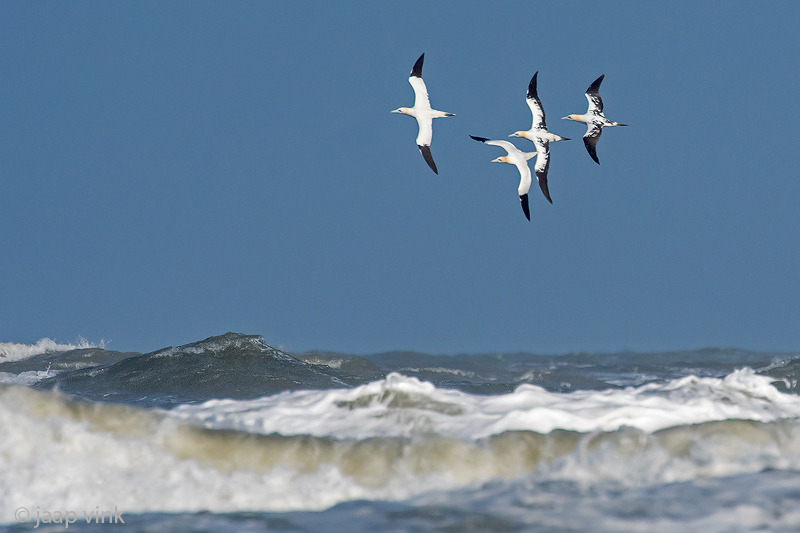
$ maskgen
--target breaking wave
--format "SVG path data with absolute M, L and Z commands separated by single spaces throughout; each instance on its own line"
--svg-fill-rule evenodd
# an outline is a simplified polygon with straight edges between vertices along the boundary
M 56 353 L 79 349 L 91 348 L 98 347 L 81 338 L 77 344 L 69 344 L 59 343 L 48 338 L 44 338 L 33 344 L 0 343 L 0 362 L 7 361 L 17 361 L 48 353 Z M 100 347 L 103 347 L 103 342 Z
M 14 509 L 45 501 L 55 508 L 79 508 L 88 501 L 136 512 L 199 512 L 320 510 L 348 500 L 403 500 L 432 491 L 472 489 L 496 479 L 530 479 L 538 482 L 563 481 L 592 485 L 612 482 L 632 487 L 759 472 L 768 469 L 800 470 L 800 398 L 779 391 L 764 377 L 742 369 L 722 379 L 689 377 L 664 384 L 619 390 L 554 393 L 526 384 L 507 396 L 482 396 L 444 389 L 399 374 L 353 389 L 287 392 L 256 400 L 218 400 L 163 410 L 75 400 L 61 393 L 18 386 L 0 386 L 0 427 L 15 429 L 0 442 L 0 521 L 11 521 Z M 295 431 L 289 421 L 300 416 Z

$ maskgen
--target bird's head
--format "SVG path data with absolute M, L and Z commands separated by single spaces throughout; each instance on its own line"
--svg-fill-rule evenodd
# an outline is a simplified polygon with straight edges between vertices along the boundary
M 401 107 L 399 108 L 391 111 L 391 113 L 395 113 L 408 114 L 409 108 L 405 107 Z
M 561 120 L 568 120 L 580 122 L 579 117 L 578 119 L 579 116 L 575 114 L 571 114 L 561 118 L 563 119 Z
M 522 130 L 518 131 L 517 131 L 509 135 L 509 137 L 514 137 L 527 138 L 527 132 L 525 131 L 520 131 Z
M 509 163 L 508 158 L 507 156 L 502 156 L 490 161 L 492 162 L 505 163 Z

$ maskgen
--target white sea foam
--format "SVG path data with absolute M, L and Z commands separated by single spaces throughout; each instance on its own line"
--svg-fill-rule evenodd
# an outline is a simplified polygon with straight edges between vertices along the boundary
M 371 437 L 405 437 L 429 433 L 464 440 L 473 440 L 514 430 L 525 430 L 546 433 L 559 429 L 583 432 L 612 431 L 628 426 L 649 433 L 670 427 L 729 419 L 755 420 L 764 422 L 800 417 L 800 396 L 780 392 L 770 383 L 774 380 L 745 368 L 734 372 L 723 379 L 688 377 L 663 384 L 648 384 L 641 387 L 598 391 L 583 390 L 558 394 L 530 384 L 520 385 L 513 393 L 491 396 L 474 395 L 456 390 L 436 388 L 433 384 L 394 373 L 381 380 L 351 389 L 291 391 L 254 400 L 213 400 L 197 405 L 181 405 L 168 413 L 172 416 L 217 429 L 232 429 L 265 434 L 330 436 L 342 439 L 363 439 Z
M 344 473 L 341 462 L 317 462 L 312 469 L 298 467 L 290 461 L 265 467 L 257 461 L 249 463 L 253 449 L 243 445 L 244 451 L 237 451 L 242 439 L 230 441 L 214 435 L 203 438 L 185 430 L 185 425 L 149 411 L 105 404 L 76 404 L 57 393 L 8 386 L 0 388 L 0 513 L 0 524 L 14 522 L 14 510 L 20 507 L 79 510 L 116 508 L 126 513 L 151 512 L 268 510 L 277 511 L 300 509 L 320 510 L 349 499 L 402 499 L 419 492 L 420 482 L 429 488 L 450 488 L 448 477 L 404 474 L 400 470 L 379 485 L 358 483 L 358 477 Z M 269 443 L 258 446 L 259 453 L 270 454 L 273 448 Z M 244 463 L 231 465 L 228 460 L 244 455 Z M 219 448 L 219 459 L 208 449 Z M 287 454 L 298 446 L 290 442 Z M 309 453 L 300 450 L 301 462 Z
M 27 371 L 16 374 L 5 372 L 0 372 L 0 384 L 14 384 L 30 386 L 44 379 L 55 376 L 57 372 L 49 369 L 45 371 Z
M 744 370 L 720 380 L 691 378 L 629 390 L 559 394 L 524 385 L 513 393 L 496 397 L 469 395 L 398 375 L 351 390 L 285 392 L 274 407 L 264 405 L 268 398 L 252 402 L 215 401 L 170 411 L 143 410 L 114 404 L 76 402 L 59 393 L 14 386 L 0 387 L 0 523 L 12 523 L 15 508 L 45 506 L 55 509 L 117 508 L 125 513 L 156 512 L 321 510 L 344 501 L 363 499 L 403 500 L 430 491 L 474 488 L 493 479 L 527 477 L 535 481 L 564 480 L 590 486 L 611 482 L 633 487 L 759 472 L 767 469 L 800 470 L 800 423 L 795 419 L 799 400 L 776 391 L 766 379 Z M 541 427 L 579 426 L 589 428 L 587 433 L 507 431 L 514 426 L 533 426 L 537 408 L 547 414 Z M 211 427 L 241 426 L 248 432 L 208 430 L 197 426 L 200 421 Z M 277 425 L 277 433 L 297 433 L 295 437 L 254 434 L 271 432 L 264 420 Z M 326 436 L 336 432 L 351 436 L 340 441 Z M 658 423 L 641 424 L 647 411 Z M 321 438 L 303 436 L 314 432 L 327 435 Z M 641 429 L 624 428 L 635 423 L 645 426 Z M 688 425 L 715 419 L 722 421 Z
M 71 350 L 98 347 L 81 338 L 77 344 L 69 344 L 59 343 L 48 338 L 44 338 L 33 344 L 0 343 L 0 362 L 20 360 L 47 353 L 68 351 Z M 99 346 L 103 348 L 103 343 Z

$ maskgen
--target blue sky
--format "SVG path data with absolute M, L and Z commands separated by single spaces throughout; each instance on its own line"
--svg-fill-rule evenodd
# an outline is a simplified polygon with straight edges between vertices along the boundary
M 263 334 L 267 342 L 293 350 L 325 349 L 359 353 L 404 349 L 443 353 L 524 350 L 538 352 L 649 350 L 726 346 L 766 350 L 800 350 L 800 176 L 797 171 L 800 5 L 788 2 L 615 2 L 602 4 L 583 2 L 286 2 L 73 2 L 3 2 L 0 12 L 0 342 L 32 343 L 39 339 L 106 341 L 110 349 L 148 351 L 231 331 Z M 489 162 L 503 150 L 473 142 L 468 134 L 500 139 L 531 124 L 524 94 L 535 70 L 550 131 L 574 139 L 551 146 L 550 189 L 554 205 L 531 193 L 531 223 L 518 207 L 516 169 Z M 434 107 L 457 115 L 435 121 L 432 151 L 440 174 L 431 173 L 415 146 L 416 123 L 390 110 L 414 104 L 407 73 L 423 51 L 426 55 L 423 74 Z M 602 73 L 606 116 L 631 126 L 606 130 L 598 146 L 599 166 L 590 159 L 581 142 L 584 126 L 558 118 L 586 111 L 585 88 Z M 526 139 L 512 139 L 522 150 L 534 149 Z

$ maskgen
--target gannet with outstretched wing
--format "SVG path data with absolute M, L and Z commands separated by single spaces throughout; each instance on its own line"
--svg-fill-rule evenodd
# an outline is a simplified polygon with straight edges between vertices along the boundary
M 432 109 L 430 103 L 425 83 L 422 78 L 422 69 L 424 58 L 424 52 L 416 62 L 410 74 L 409 81 L 415 93 L 415 102 L 413 108 L 401 107 L 391 113 L 402 113 L 413 117 L 417 120 L 419 131 L 416 142 L 423 157 L 433 171 L 438 175 L 438 171 L 432 156 L 430 148 L 432 137 L 432 119 L 453 116 L 453 113 L 444 112 Z
M 547 178 L 550 162 L 550 154 L 549 143 L 558 141 L 571 140 L 551 133 L 547 129 L 544 110 L 537 91 L 538 70 L 533 76 L 529 84 L 526 101 L 532 113 L 532 124 L 531 129 L 524 131 L 518 131 L 508 136 L 513 137 L 519 137 L 531 140 L 535 144 L 538 154 L 534 169 L 540 185 L 545 184 L 542 188 L 546 198 L 552 203 L 549 194 L 546 190 Z
M 608 120 L 603 113 L 603 103 L 599 93 L 599 88 L 604 78 L 603 74 L 590 85 L 585 94 L 589 104 L 587 112 L 583 115 L 575 114 L 571 114 L 561 118 L 563 119 L 570 120 L 587 124 L 587 130 L 583 137 L 585 146 L 591 158 L 599 165 L 599 160 L 596 153 L 596 146 L 601 136 L 603 127 L 610 126 L 626 126 L 628 125 Z
M 537 155 L 539 152 L 523 152 L 517 149 L 515 145 L 508 141 L 502 140 L 489 140 L 488 138 L 478 137 L 470 135 L 471 138 L 486 144 L 499 146 L 503 148 L 507 151 L 507 156 L 501 156 L 491 161 L 515 165 L 520 173 L 520 180 L 518 192 L 522 208 L 526 217 L 530 222 L 530 215 L 528 197 L 528 193 L 532 179 L 530 170 L 527 161 Z M 549 195 L 546 180 L 544 183 L 540 182 L 540 185 L 549 201 Z

